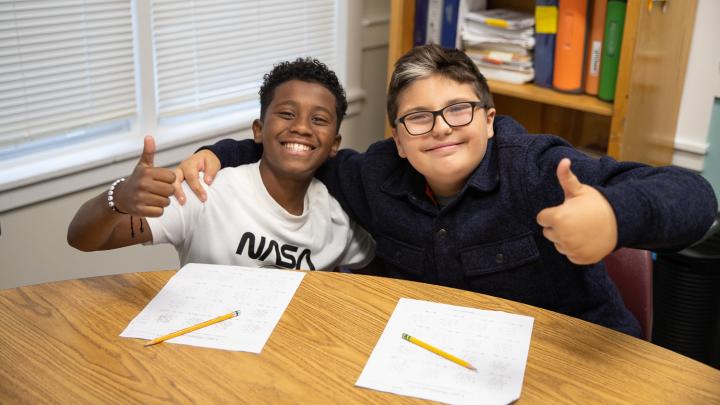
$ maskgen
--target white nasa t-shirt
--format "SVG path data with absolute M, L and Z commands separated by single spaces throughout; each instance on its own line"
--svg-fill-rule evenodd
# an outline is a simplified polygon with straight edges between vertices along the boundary
M 365 266 L 373 257 L 375 244 L 370 235 L 350 219 L 320 181 L 313 178 L 305 196 L 304 212 L 298 216 L 290 214 L 271 197 L 261 179 L 258 163 L 220 170 L 211 186 L 206 188 L 208 197 L 205 203 L 200 202 L 187 185 L 182 183 L 188 201 L 182 207 L 173 196 L 161 217 L 146 218 L 153 235 L 153 243 L 172 243 L 179 252 L 181 265 L 191 262 L 256 267 L 269 267 L 316 270 L 332 270 L 339 266 L 357 268 Z

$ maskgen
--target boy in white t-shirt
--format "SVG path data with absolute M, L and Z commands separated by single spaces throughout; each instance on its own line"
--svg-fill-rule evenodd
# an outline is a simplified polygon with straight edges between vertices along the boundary
M 68 229 L 68 244 L 83 251 L 105 250 L 142 243 L 172 243 L 179 252 L 181 265 L 192 262 L 260 267 L 330 270 L 340 266 L 358 268 L 367 265 L 374 253 L 374 241 L 364 230 L 351 221 L 322 183 L 314 178 L 314 172 L 327 158 L 335 155 L 340 143 L 339 127 L 347 109 L 345 93 L 335 74 L 319 61 L 307 58 L 278 64 L 266 75 L 260 89 L 261 115 L 252 125 L 255 142 L 262 143 L 264 152 L 259 163 L 219 171 L 212 187 L 206 189 L 207 199 L 203 204 L 192 192 L 183 206 L 173 196 L 175 176 L 171 169 L 153 167 L 155 145 L 152 136 L 146 137 L 142 156 L 131 177 L 113 182 L 108 191 L 86 202 L 77 212 Z

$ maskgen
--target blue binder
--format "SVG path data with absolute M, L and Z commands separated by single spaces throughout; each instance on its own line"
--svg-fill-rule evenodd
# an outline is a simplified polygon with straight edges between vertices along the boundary
M 423 45 L 427 43 L 428 2 L 429 0 L 416 0 L 415 12 L 414 21 L 414 45 L 416 46 Z
M 459 15 L 460 0 L 444 0 L 443 4 L 441 32 L 441 41 L 440 45 L 446 48 L 456 48 L 458 45 L 458 33 L 459 23 L 458 19 Z
M 534 55 L 535 85 L 543 87 L 552 87 L 554 58 L 557 27 L 557 14 L 558 0 L 535 0 L 536 8 L 536 16 L 535 37 L 536 41 Z M 552 20 L 553 6 L 554 8 L 554 28 Z

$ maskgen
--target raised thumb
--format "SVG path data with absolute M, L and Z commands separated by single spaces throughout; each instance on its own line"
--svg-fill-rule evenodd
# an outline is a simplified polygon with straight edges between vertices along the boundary
M 149 135 L 144 138 L 144 146 L 142 154 L 139 163 L 149 167 L 154 167 L 154 156 L 156 149 L 154 138 Z
M 558 165 L 557 170 L 557 176 L 560 184 L 564 192 L 565 199 L 571 198 L 577 195 L 581 189 L 582 184 L 571 170 L 571 161 L 567 158 L 563 158 Z

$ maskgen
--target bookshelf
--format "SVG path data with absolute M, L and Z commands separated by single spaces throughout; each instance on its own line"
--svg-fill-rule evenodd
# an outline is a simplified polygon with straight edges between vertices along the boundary
M 520 85 L 497 81 L 489 80 L 488 82 L 494 94 L 498 94 L 526 100 L 530 100 L 546 104 L 558 106 L 610 117 L 613 113 L 613 104 L 608 102 L 603 101 L 594 96 L 582 95 L 568 94 L 530 84 L 526 84 Z
M 674 151 L 675 131 L 696 8 L 697 0 L 675 2 L 664 10 L 658 7 L 648 11 L 646 0 L 628 0 L 615 99 L 612 103 L 600 100 L 593 96 L 564 93 L 530 84 L 519 85 L 495 81 L 488 81 L 499 113 L 511 115 L 520 122 L 532 133 L 549 133 L 564 137 L 577 147 L 593 154 L 607 154 L 617 159 L 637 161 L 655 165 L 670 165 Z M 414 0 L 391 0 L 388 66 L 388 80 L 395 60 L 413 46 Z M 488 0 L 488 8 L 508 8 L 530 12 L 534 12 L 535 0 Z

